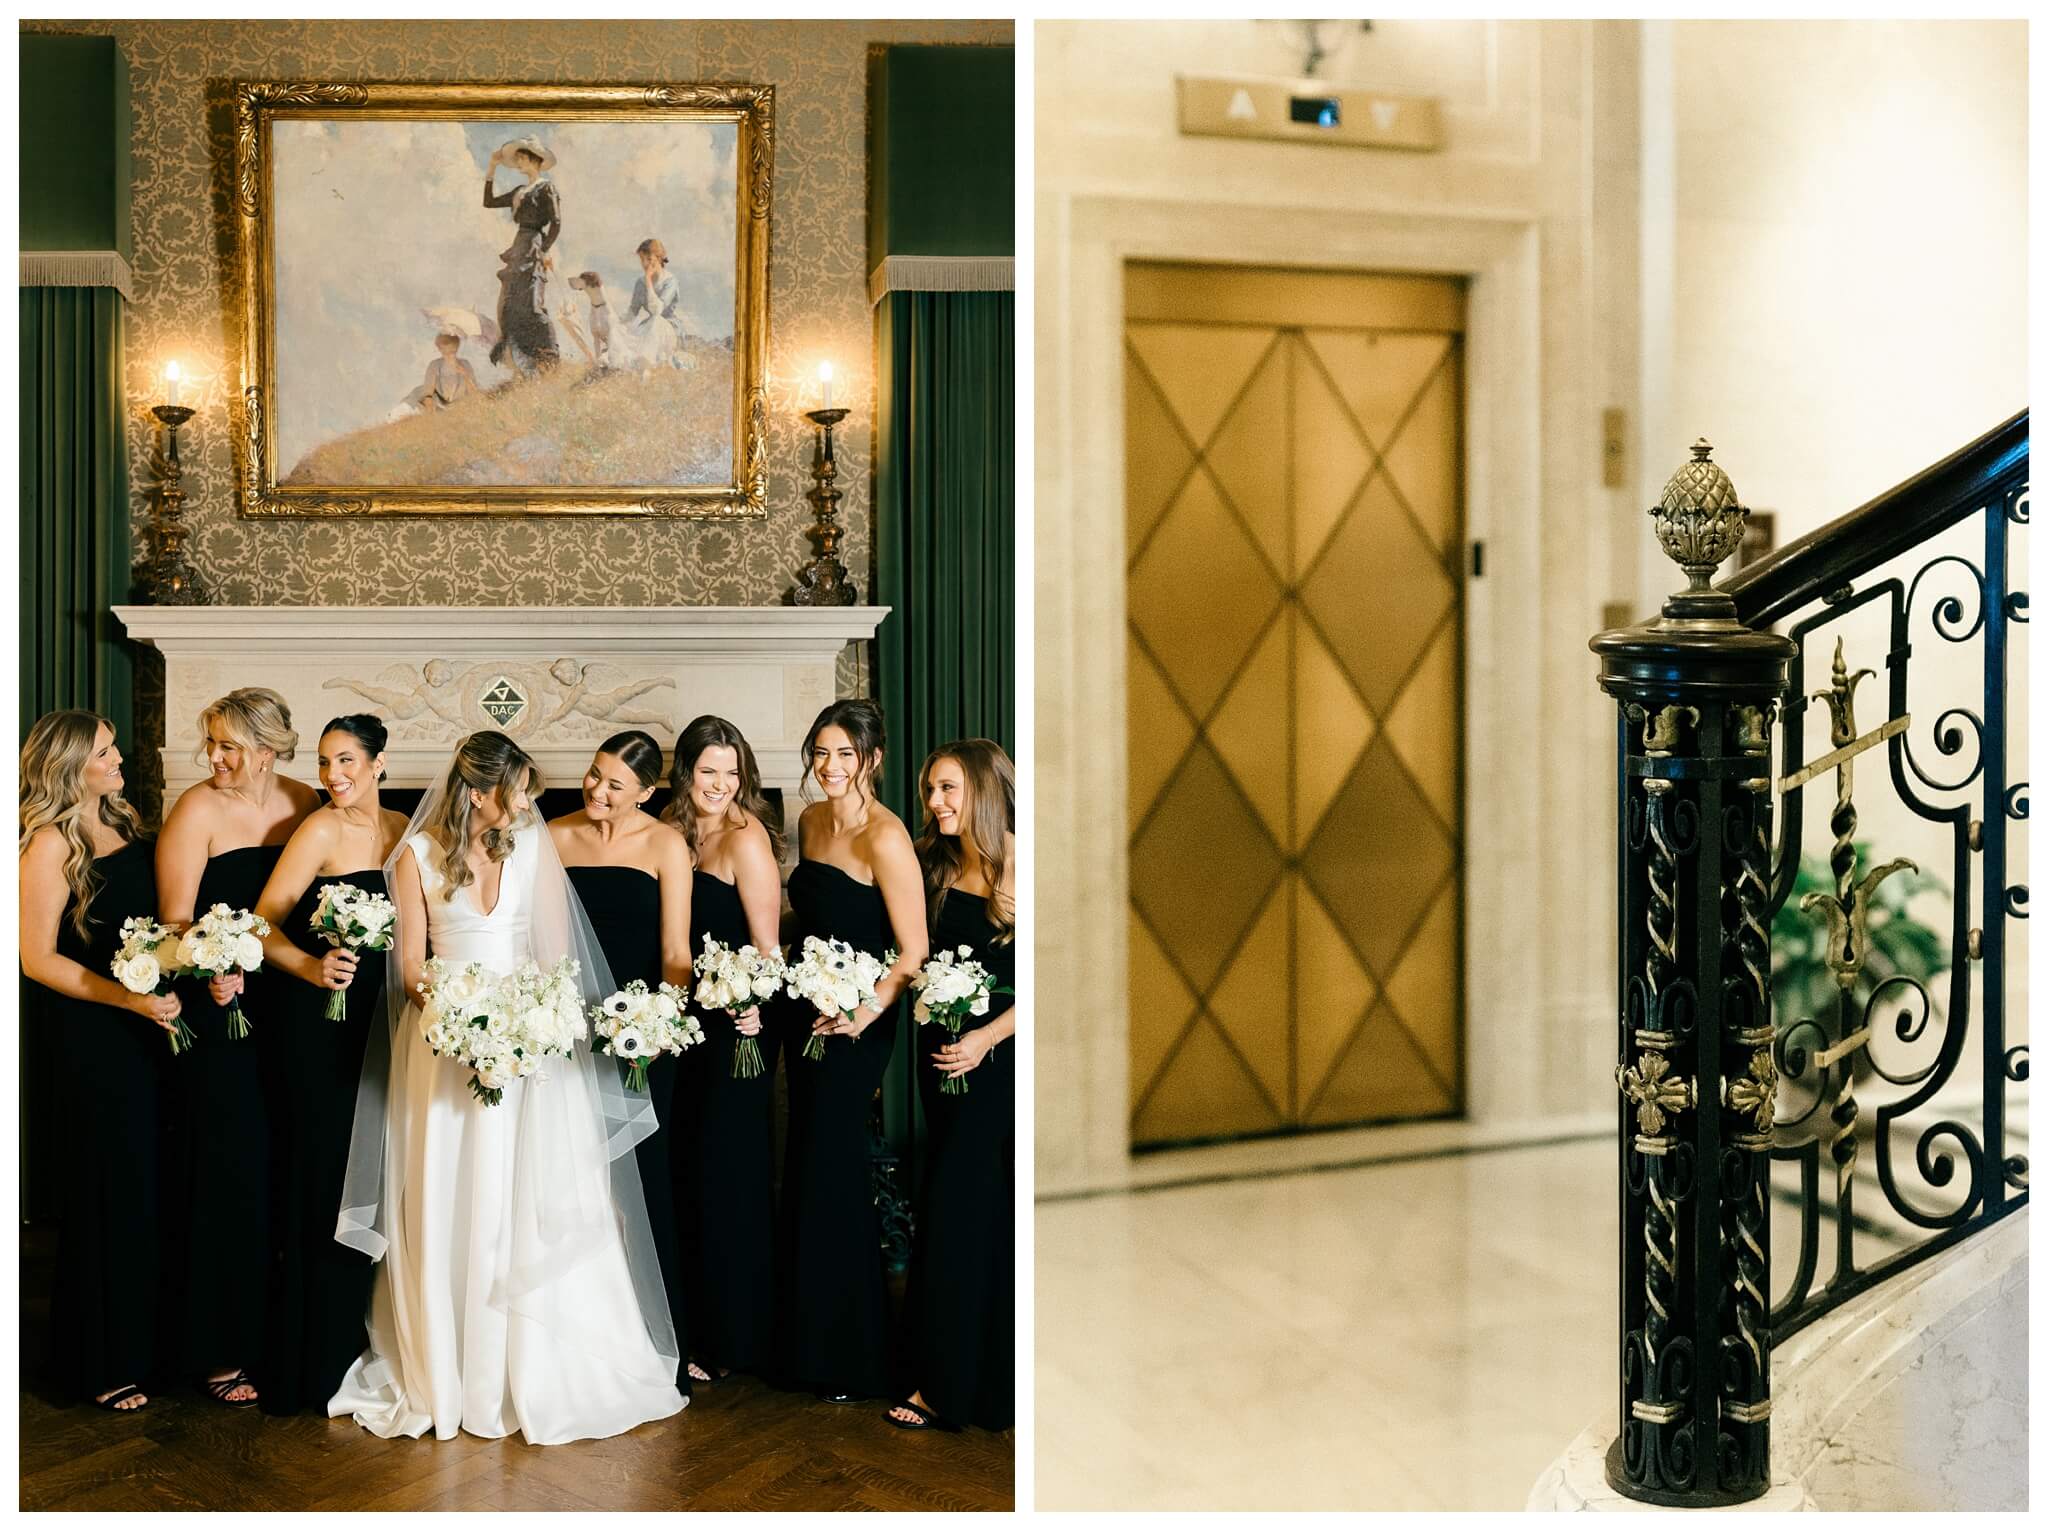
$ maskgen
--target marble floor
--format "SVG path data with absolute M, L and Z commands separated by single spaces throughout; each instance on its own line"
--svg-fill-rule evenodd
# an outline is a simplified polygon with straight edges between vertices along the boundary
M 1036 1209 L 1036 1503 L 1040 1509 L 1521 1509 L 1534 1480 L 1584 1426 L 1613 1412 L 1613 1291 L 1617 1237 L 1613 1144 L 1604 1139 L 1044 1203 Z

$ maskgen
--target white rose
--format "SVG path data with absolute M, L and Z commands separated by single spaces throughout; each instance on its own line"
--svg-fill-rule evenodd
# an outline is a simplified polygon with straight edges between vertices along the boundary
M 651 1011 L 656 1019 L 666 1022 L 672 1021 L 680 1014 L 680 1008 L 673 997 L 667 993 L 661 992 L 652 996 L 650 1002 Z
M 240 966 L 246 971 L 261 968 L 264 958 L 264 949 L 261 939 L 253 934 L 243 934 L 236 939 L 236 955 Z
M 160 965 L 155 957 L 147 951 L 133 957 L 117 970 L 117 975 L 124 986 L 133 993 L 145 994 L 154 991 L 160 981 L 161 973 Z

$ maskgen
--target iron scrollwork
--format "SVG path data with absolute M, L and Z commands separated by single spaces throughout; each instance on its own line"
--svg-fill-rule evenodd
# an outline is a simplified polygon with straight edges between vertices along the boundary
M 2005 585 L 2009 528 L 2028 524 L 2025 453 L 2008 470 L 2017 480 L 1977 503 L 1985 543 L 1982 561 L 1943 551 L 1904 578 L 1885 578 L 1822 605 L 1792 625 L 1794 697 L 1810 640 L 1868 604 L 1888 616 L 1889 644 L 1884 660 L 1890 717 L 1878 728 L 1859 735 L 1853 715 L 1856 686 L 1876 671 L 1850 669 L 1836 631 L 1830 686 L 1810 695 L 1829 708 L 1831 754 L 1802 768 L 1800 728 L 1784 730 L 1781 785 L 1784 832 L 1777 856 L 1772 912 L 1788 899 L 1798 863 L 1804 787 L 1827 768 L 1835 771 L 1829 892 L 1806 894 L 1798 907 L 1824 929 L 1826 964 L 1836 984 L 1833 1015 L 1796 1017 L 1777 1038 L 1776 1062 L 1783 1079 L 1814 1097 L 1802 1110 L 1778 1113 L 1773 1158 L 1795 1166 L 1801 1247 L 1791 1282 L 1771 1312 L 1772 1331 L 1782 1339 L 1849 1298 L 2025 1203 L 2028 1161 L 2005 1147 L 2005 1089 L 2026 1082 L 2026 1048 L 2004 1040 L 2005 920 L 2025 917 L 2025 886 L 2005 884 L 2009 827 L 2030 817 L 2027 782 L 2007 782 L 2006 667 L 2011 624 L 2025 621 L 2026 598 Z M 1884 747 L 1890 788 L 1912 814 L 1947 829 L 1953 851 L 1947 879 L 1953 891 L 1951 965 L 1941 997 L 1918 975 L 1867 971 L 1874 894 L 1887 879 L 1920 870 L 1906 857 L 1859 865 L 1853 756 Z M 1928 732 L 1935 754 L 1958 765 L 1944 774 L 1924 762 L 1913 740 L 1910 666 L 1915 618 L 1942 644 L 1976 644 L 1985 656 L 1981 694 L 1945 699 Z M 1918 1243 L 1891 1237 L 1872 1260 L 1858 1242 L 1871 1226 L 1855 1209 L 1860 1137 L 1871 1137 L 1883 1221 L 1928 1232 Z M 1917 1114 L 1955 1081 L 1973 1081 L 1965 1065 L 1970 1047 L 1980 1050 L 1982 1120 L 1952 1111 L 1927 1121 Z M 1858 1068 L 1895 1089 L 1864 1121 L 1855 1096 Z M 1834 1267 L 1822 1288 L 1814 1290 L 1823 1214 L 1834 1222 Z M 1908 1066 L 1887 1050 L 1932 1046 L 1932 1056 Z M 1835 1165 L 1831 1195 L 1822 1189 L 1821 1152 Z M 1982 886 L 1987 907 L 1981 919 L 1971 909 L 1972 888 Z M 1962 582 L 1947 594 L 1933 585 L 1935 577 Z
M 1926 476 L 1846 521 L 1874 531 L 1868 548 L 1837 529 L 1716 587 L 1711 570 L 1748 515 L 1702 443 L 1653 512 L 1665 547 L 1690 580 L 1653 622 L 1596 636 L 1603 688 L 1621 704 L 1618 868 L 1622 999 L 1615 1078 L 1622 1110 L 1621 1434 L 1608 1456 L 1608 1480 L 1629 1497 L 1670 1505 L 1732 1505 L 1768 1486 L 1771 1346 L 1860 1291 L 2026 1203 L 2029 1162 L 2005 1140 L 2006 1091 L 2029 1080 L 2030 1049 L 2004 1033 L 2007 922 L 2029 916 L 2027 885 L 2008 878 L 2008 836 L 2031 818 L 2025 769 L 2008 773 L 2007 645 L 2029 619 L 2028 594 L 2008 588 L 2008 538 L 2031 521 L 2025 419 L 2018 416 L 1949 463 L 1940 489 Z M 1868 857 L 1857 843 L 1856 757 L 1879 752 L 1898 800 L 1951 837 L 1952 926 L 1947 984 L 1871 963 L 1878 891 L 1920 870 L 1914 859 Z M 1819 932 L 1824 998 L 1773 1025 L 1771 932 L 1800 872 L 1805 786 L 1832 772 L 1827 886 L 1795 903 Z M 1911 621 L 1917 616 L 1940 645 L 1973 645 L 1983 653 L 1983 688 L 1924 710 L 1919 741 L 1910 704 Z M 1927 1235 L 1872 1254 L 1858 1245 L 1857 1166 L 1868 1136 L 1886 1218 Z M 1774 1305 L 1769 1229 L 1774 1167 L 1791 1168 L 1800 1239 L 1787 1287 Z M 1982 559 L 1933 549 L 1906 578 L 1884 576 L 1888 561 L 1909 556 L 1888 513 L 1906 510 L 1920 543 L 1977 517 Z M 1870 607 L 1889 619 L 1882 669 L 1851 667 L 1842 626 Z M 1982 1079 L 1981 1121 L 1955 1109 L 1918 1115 L 1970 1062 Z M 1803 683 L 1809 638 L 1833 639 L 1829 684 L 1808 694 Z M 1860 732 L 1855 717 L 1858 685 L 1883 677 L 1883 722 Z M 1830 750 L 1804 763 L 1806 711 L 1826 706 Z M 1818 1288 L 1822 1211 L 1834 1218 L 1834 1267 Z M 1857 1102 L 1861 1074 L 1874 1108 Z

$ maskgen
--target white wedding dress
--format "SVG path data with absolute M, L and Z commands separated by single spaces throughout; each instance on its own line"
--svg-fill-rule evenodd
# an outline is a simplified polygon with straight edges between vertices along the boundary
M 468 1069 L 431 1053 L 409 1004 L 392 1039 L 383 1170 L 388 1246 L 376 1271 L 368 1346 L 327 1406 L 382 1437 L 520 1434 L 535 1446 L 611 1436 L 683 1410 L 674 1361 L 660 1354 L 642 1318 L 612 1188 L 590 1060 L 550 1059 L 547 1077 L 514 1081 L 494 1107 L 473 1097 Z M 429 841 L 421 834 L 409 840 L 427 898 L 429 955 L 506 972 L 532 956 L 536 867 L 547 833 L 536 825 L 520 834 L 503 868 L 499 902 L 488 915 L 478 911 L 475 883 L 446 899 Z

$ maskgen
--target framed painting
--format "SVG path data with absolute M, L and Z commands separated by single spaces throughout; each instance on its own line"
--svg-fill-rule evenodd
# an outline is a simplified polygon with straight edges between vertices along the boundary
M 763 514 L 773 87 L 728 83 L 657 86 L 419 85 L 238 82 L 235 97 L 241 348 L 237 443 L 242 512 L 255 516 L 586 513 L 729 518 Z

